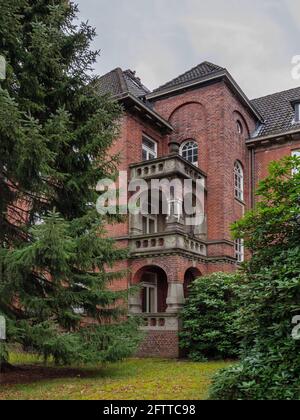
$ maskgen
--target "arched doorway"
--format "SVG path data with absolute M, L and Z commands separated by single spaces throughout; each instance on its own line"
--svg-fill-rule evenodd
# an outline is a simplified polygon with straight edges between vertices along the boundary
M 189 288 L 192 283 L 198 278 L 202 275 L 200 271 L 196 268 L 189 268 L 186 272 L 184 278 L 184 295 L 185 299 L 188 298 L 189 292 Z
M 168 284 L 167 275 L 163 269 L 159 267 L 155 266 L 146 266 L 139 270 L 136 274 L 134 278 L 134 283 L 140 285 L 141 287 L 140 295 L 138 296 L 139 302 L 140 312 L 150 314 L 165 313 L 167 308 L 167 304 Z

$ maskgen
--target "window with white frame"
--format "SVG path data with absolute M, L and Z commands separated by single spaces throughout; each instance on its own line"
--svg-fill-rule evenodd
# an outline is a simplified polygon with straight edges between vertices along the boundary
M 244 262 L 245 257 L 244 248 L 244 240 L 242 239 L 237 239 L 235 242 L 235 257 L 238 263 L 240 263 Z
M 181 145 L 180 153 L 182 157 L 191 163 L 196 166 L 198 166 L 198 161 L 199 155 L 198 146 L 197 142 L 193 141 L 194 140 L 190 140 L 185 142 Z
M 293 157 L 299 157 L 300 159 L 300 149 L 298 150 L 293 150 L 291 154 Z M 297 174 L 298 172 L 298 171 L 295 167 L 292 172 L 294 173 L 292 174 Z
M 153 140 L 150 138 L 146 136 L 143 136 L 142 143 L 142 160 L 145 161 L 155 159 L 157 158 L 157 143 Z
M 295 106 L 295 121 L 296 123 L 300 123 L 300 102 L 298 103 L 296 103 Z
M 235 198 L 236 198 L 241 201 L 245 200 L 244 199 L 244 173 L 243 168 L 240 162 L 236 161 L 234 167 L 234 176 L 235 194 Z
M 153 273 L 146 273 L 143 275 L 142 290 L 142 312 L 145 313 L 157 313 L 157 275 Z
M 146 234 L 153 234 L 157 233 L 158 229 L 157 222 L 157 218 L 156 216 L 146 215 L 148 216 L 143 216 L 143 221 L 142 219 L 143 225 L 143 233 Z

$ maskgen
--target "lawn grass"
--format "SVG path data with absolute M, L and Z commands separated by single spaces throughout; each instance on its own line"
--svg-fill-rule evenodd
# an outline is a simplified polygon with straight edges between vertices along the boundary
M 71 400 L 160 400 L 200 400 L 207 399 L 209 386 L 213 375 L 220 369 L 231 364 L 227 362 L 218 362 L 198 363 L 158 359 L 131 359 L 123 362 L 112 364 L 102 367 L 69 371 L 62 369 L 58 373 L 58 377 L 36 380 L 29 383 L 15 384 L 4 384 L 0 385 L 0 400 L 8 399 L 35 400 Z M 34 369 L 39 366 L 34 356 L 26 356 L 14 355 L 10 358 L 12 363 L 34 363 Z M 55 366 L 48 366 L 47 371 L 54 373 Z

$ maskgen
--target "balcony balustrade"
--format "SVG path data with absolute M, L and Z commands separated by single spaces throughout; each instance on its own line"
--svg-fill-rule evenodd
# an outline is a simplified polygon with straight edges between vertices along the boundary
M 180 178 L 191 179 L 195 181 L 201 179 L 204 183 L 206 178 L 206 174 L 198 168 L 184 159 L 178 155 L 173 156 L 169 156 L 165 157 L 134 164 L 130 166 L 131 172 L 131 179 L 144 179 L 146 180 L 158 178 L 165 178 L 170 176 L 175 175 L 179 176 Z
M 207 248 L 205 243 L 195 238 L 192 238 L 185 234 L 177 233 L 167 233 L 161 234 L 157 234 L 147 235 L 143 235 L 135 236 L 130 239 L 130 248 L 132 256 L 137 256 L 150 253 L 166 251 L 177 250 L 181 250 L 190 252 L 195 254 L 199 256 L 207 256 Z
M 141 330 L 146 331 L 178 331 L 180 324 L 179 326 L 180 321 L 178 317 L 173 314 L 162 313 L 160 314 L 141 314 L 143 318 L 144 322 L 144 324 L 141 328 Z

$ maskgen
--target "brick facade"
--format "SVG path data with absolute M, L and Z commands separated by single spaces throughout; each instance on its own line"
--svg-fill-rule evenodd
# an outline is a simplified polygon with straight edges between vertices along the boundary
M 157 142 L 157 158 L 170 156 L 169 142 L 180 144 L 191 139 L 198 144 L 199 154 L 198 167 L 206 176 L 206 194 L 205 211 L 207 219 L 207 229 L 205 243 L 206 255 L 197 255 L 196 251 L 185 249 L 158 249 L 146 248 L 146 252 L 131 255 L 128 261 L 120 263 L 116 269 L 128 269 L 128 276 L 111 287 L 122 288 L 143 283 L 145 273 L 156 275 L 158 290 L 161 286 L 161 291 L 158 295 L 157 307 L 165 309 L 166 313 L 177 315 L 178 309 L 183 302 L 183 294 L 186 289 L 185 280 L 219 271 L 230 272 L 235 271 L 237 267 L 234 244 L 230 232 L 231 224 L 242 217 L 244 213 L 252 207 L 255 187 L 260 179 L 266 176 L 269 163 L 286 155 L 290 155 L 293 150 L 300 149 L 300 136 L 281 136 L 278 142 L 278 134 L 262 142 L 252 137 L 259 124 L 263 124 L 247 100 L 237 92 L 237 88 L 226 80 L 221 79 L 157 96 L 149 96 L 149 111 L 157 113 L 173 130 L 163 130 L 160 124 L 154 124 L 152 117 L 136 111 L 139 106 L 126 108 L 122 119 L 120 136 L 111 149 L 111 154 L 120 154 L 120 170 L 127 171 L 129 180 L 131 175 L 131 165 L 142 162 L 142 139 L 145 134 Z M 178 332 L 168 317 L 165 324 L 162 318 L 145 314 L 147 326 L 145 339 L 138 352 L 139 356 L 179 357 Z M 130 229 L 130 216 L 122 223 L 107 227 L 108 235 L 118 240 L 121 245 L 130 248 L 132 237 Z M 244 201 L 236 199 L 234 193 L 234 167 L 236 160 L 242 165 L 244 173 Z M 142 313 L 141 296 L 130 302 L 136 313 Z M 157 244 L 155 237 L 151 240 Z M 180 234 L 176 232 L 175 238 Z

